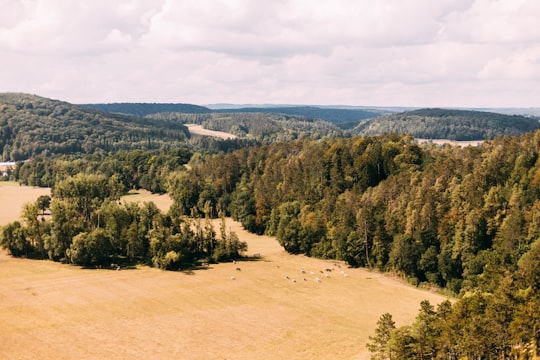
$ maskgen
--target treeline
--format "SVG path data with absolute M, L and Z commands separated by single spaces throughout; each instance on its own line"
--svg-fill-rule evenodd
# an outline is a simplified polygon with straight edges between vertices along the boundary
M 187 113 L 191 114 L 210 113 L 212 110 L 203 106 L 193 105 L 194 104 L 171 103 L 99 103 L 97 104 L 80 104 L 84 107 L 99 110 L 104 112 L 119 113 L 143 117 L 151 114 L 172 112 Z
M 282 107 L 277 106 L 273 107 L 249 107 L 234 109 L 226 109 L 214 110 L 218 112 L 254 113 L 266 113 L 292 115 L 322 120 L 333 124 L 342 129 L 348 129 L 354 127 L 361 120 L 373 118 L 383 115 L 384 111 L 373 109 L 343 108 L 308 106 L 296 106 Z
M 324 138 L 333 138 L 344 135 L 344 132 L 336 126 L 328 122 L 298 115 L 292 115 L 273 113 L 230 113 L 225 113 L 195 114 L 173 113 L 161 113 L 147 116 L 150 119 L 154 119 L 172 121 L 177 121 L 184 124 L 192 123 L 202 125 L 204 128 L 217 131 L 221 131 L 233 134 L 240 138 L 254 141 L 258 144 L 268 144 L 276 142 L 283 142 L 308 138 L 317 140 Z
M 110 177 L 116 176 L 125 189 L 145 189 L 154 193 L 165 193 L 168 189 L 168 182 L 171 175 L 179 171 L 185 171 L 185 166 L 193 155 L 191 151 L 184 147 L 163 151 L 148 151 L 136 150 L 116 153 L 112 155 L 64 156 L 49 157 L 41 156 L 36 157 L 30 161 L 16 163 L 15 169 L 10 175 L 10 180 L 17 181 L 24 185 L 54 188 L 57 182 L 76 175 L 80 173 L 85 174 L 101 174 Z
M 226 209 L 250 231 L 275 235 L 288 252 L 345 260 L 352 265 L 402 273 L 414 283 L 429 282 L 456 292 L 486 284 L 494 280 L 484 274 L 487 264 L 501 270 L 515 271 L 519 259 L 540 235 L 539 217 L 540 175 L 538 156 L 540 131 L 519 137 L 505 137 L 486 142 L 483 147 L 420 147 L 409 137 L 393 135 L 367 138 L 340 139 L 316 142 L 307 140 L 241 150 L 227 155 L 192 158 L 190 170 L 170 192 L 185 214 L 198 204 L 210 201 L 214 207 Z
M 363 136 L 370 136 L 388 132 L 403 134 L 412 134 L 415 138 L 434 139 L 445 139 L 461 141 L 492 139 L 498 136 L 514 136 L 540 129 L 540 123 L 538 119 L 515 115 L 506 115 L 497 113 L 465 110 L 435 109 L 422 109 L 384 116 L 361 122 L 351 133 Z
M 435 307 L 426 300 L 421 303 L 419 312 L 413 324 L 396 327 L 391 314 L 387 312 L 381 316 L 367 346 L 373 360 L 448 359 L 448 360 L 471 359 L 538 359 L 538 332 L 540 300 L 537 294 L 538 287 L 533 288 L 525 276 L 518 280 L 506 277 L 494 293 L 478 291 L 468 293 L 453 304 L 449 301 L 444 301 Z M 540 255 L 540 246 L 535 245 L 534 251 L 537 263 Z M 530 275 L 526 269 L 528 265 L 523 264 L 523 270 Z
M 241 242 L 235 234 L 225 230 L 224 219 L 218 237 L 208 215 L 203 219 L 194 217 L 192 221 L 172 211 L 164 215 L 153 202 L 146 202 L 141 206 L 135 203 L 119 203 L 120 196 L 124 193 L 124 187 L 118 176 L 86 175 L 81 173 L 73 177 L 69 177 L 56 183 L 53 192 L 52 202 L 49 197 L 40 197 L 36 202 L 26 204 L 23 211 L 24 222 L 15 221 L 3 227 L 0 236 L 0 244 L 13 256 L 55 260 L 90 267 L 104 267 L 143 263 L 164 269 L 176 270 L 194 266 L 206 262 L 216 262 L 237 259 L 247 248 L 246 242 Z M 50 219 L 45 219 L 44 211 L 50 208 Z M 211 212 L 208 203 L 203 210 L 207 213 Z

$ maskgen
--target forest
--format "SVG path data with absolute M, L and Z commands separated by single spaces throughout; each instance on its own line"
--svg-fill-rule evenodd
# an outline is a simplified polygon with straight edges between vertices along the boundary
M 512 136 L 535 130 L 540 128 L 540 123 L 537 118 L 516 115 L 512 115 L 483 111 L 441 109 L 436 108 L 432 109 L 422 109 L 387 115 L 362 121 L 350 132 L 362 136 L 370 136 L 388 132 L 393 132 L 403 134 L 410 134 L 417 138 L 430 139 L 444 139 L 462 141 L 492 139 L 498 136 Z
M 210 261 L 221 261 L 241 256 L 244 246 L 235 235 L 221 229 L 218 237 L 208 219 L 231 216 L 252 233 L 274 235 L 289 253 L 346 261 L 349 265 L 395 274 L 415 286 L 441 289 L 457 299 L 434 306 L 424 301 L 414 324 L 396 328 L 391 314 L 383 314 L 369 346 L 374 359 L 471 359 L 532 358 L 538 351 L 540 336 L 540 168 L 540 129 L 515 136 L 498 136 L 477 147 L 418 145 L 411 135 L 388 134 L 372 136 L 300 138 L 242 147 L 221 153 L 199 152 L 184 145 L 83 155 L 39 156 L 20 163 L 6 177 L 24 184 L 52 187 L 50 204 L 44 198 L 24 208 L 24 222 L 14 222 L 3 227 L 0 242 L 12 255 L 65 261 L 86 266 L 98 266 L 112 262 L 129 264 L 144 263 L 167 269 L 182 269 Z M 149 203 L 141 207 L 118 203 L 119 196 L 134 187 L 169 193 L 175 201 L 168 214 L 162 214 Z M 223 115 L 199 114 L 201 122 Z M 51 215 L 46 221 L 42 214 L 46 211 Z
M 2 93 L 0 97 L 0 161 L 22 161 L 39 156 L 73 155 L 77 156 L 94 155 L 105 156 L 120 151 L 140 150 L 159 151 L 182 147 L 201 153 L 225 153 L 248 147 L 305 139 L 350 138 L 354 136 L 373 136 L 387 133 L 410 134 L 417 138 L 461 140 L 479 140 L 492 139 L 498 136 L 519 135 L 539 128 L 539 119 L 477 111 L 435 109 L 416 110 L 392 115 L 377 116 L 390 111 L 375 110 L 305 107 L 280 107 L 215 110 L 188 104 L 100 104 L 80 106 L 32 95 L 15 93 Z M 223 131 L 234 134 L 238 138 L 225 140 L 209 137 L 192 136 L 185 125 L 195 123 L 211 130 Z

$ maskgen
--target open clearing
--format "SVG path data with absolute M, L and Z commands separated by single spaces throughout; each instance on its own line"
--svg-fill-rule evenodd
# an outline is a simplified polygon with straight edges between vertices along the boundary
M 419 290 L 379 274 L 361 269 L 347 269 L 343 264 L 287 254 L 274 238 L 249 234 L 237 222 L 229 221 L 227 227 L 248 243 L 248 255 L 260 254 L 260 259 L 212 265 L 207 269 L 184 272 L 171 272 L 145 267 L 129 270 L 90 270 L 52 262 L 11 258 L 0 251 L 0 359 L 173 359 L 369 359 L 365 346 L 381 314 L 391 312 L 398 326 L 412 322 L 423 298 L 438 304 L 444 297 L 428 292 Z M 151 200 L 153 196 L 140 192 L 141 200 Z M 26 191 L 30 189 L 17 187 L 12 190 Z M 331 272 L 320 270 L 333 267 Z
M 46 188 L 42 188 L 21 186 L 16 182 L 6 182 L 0 181 L 0 226 L 19 219 L 22 212 L 23 204 L 36 201 L 40 195 L 50 195 L 50 189 Z
M 211 130 L 206 129 L 201 126 L 203 125 L 191 124 L 187 124 L 184 126 L 186 126 L 191 134 L 206 136 L 210 136 L 217 137 L 223 139 L 235 139 L 236 135 L 224 132 Z

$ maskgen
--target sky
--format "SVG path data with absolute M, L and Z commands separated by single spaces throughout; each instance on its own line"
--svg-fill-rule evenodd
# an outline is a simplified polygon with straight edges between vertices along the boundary
M 156 102 L 207 104 L 223 103 L 439 107 L 540 107 L 540 0 L 91 0 L 0 0 L 0 92 L 24 92 L 75 103 Z

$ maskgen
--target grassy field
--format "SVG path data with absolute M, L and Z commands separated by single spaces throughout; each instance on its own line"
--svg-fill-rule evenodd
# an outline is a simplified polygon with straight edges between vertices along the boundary
M 249 244 L 248 255 L 260 254 L 260 258 L 250 261 L 212 265 L 208 269 L 182 272 L 171 272 L 145 267 L 129 270 L 91 270 L 45 261 L 14 259 L 0 251 L 0 359 L 173 359 L 369 359 L 365 346 L 382 312 L 391 312 L 398 326 L 412 322 L 423 298 L 436 303 L 444 299 L 440 296 L 413 288 L 380 274 L 360 269 L 348 269 L 343 264 L 287 254 L 274 238 L 249 234 L 236 222 L 229 221 L 227 226 Z M 157 198 L 145 192 L 128 196 L 130 200 L 145 201 Z M 34 189 L 12 187 L 12 193 L 21 193 L 21 198 Z M 171 203 L 158 196 L 156 203 L 165 208 Z M 325 268 L 333 268 L 331 272 L 321 271 Z
M 16 182 L 8 182 L 0 181 L 0 225 L 6 224 L 6 223 L 20 219 L 21 212 L 24 204 L 30 202 L 36 201 L 40 195 L 50 195 L 50 189 L 46 188 L 28 187 L 22 187 Z

